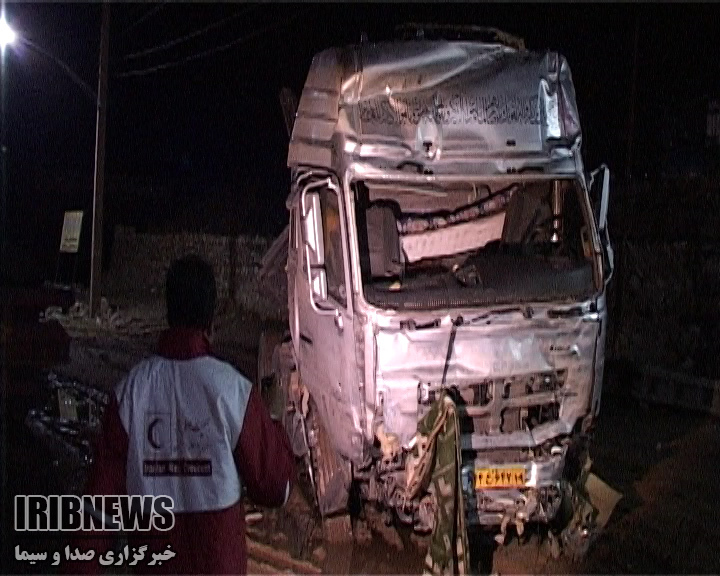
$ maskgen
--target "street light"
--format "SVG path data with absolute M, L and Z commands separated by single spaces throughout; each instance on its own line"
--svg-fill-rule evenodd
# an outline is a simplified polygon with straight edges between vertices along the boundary
M 5 18 L 4 13 L 0 17 L 0 48 L 4 51 L 7 46 L 11 45 L 16 41 L 17 35 L 15 31 L 10 27 Z
M 6 185 L 5 104 L 6 83 L 5 49 L 15 41 L 16 35 L 5 19 L 3 2 L 0 13 L 0 113 L 2 117 L 0 139 L 0 151 L 2 167 L 2 188 L 0 202 L 0 283 L 5 284 L 6 256 L 6 211 L 7 189 Z M 0 454 L 3 464 L 7 462 L 7 350 L 7 298 L 3 298 L 2 307 L 2 323 L 0 327 L 0 424 Z M 7 466 L 3 465 L 3 469 L 0 479 L 0 492 L 4 496 L 7 492 Z M 0 517 L 3 527 L 8 526 L 7 518 L 4 510 L 6 502 L 2 502 L 3 511 Z M 0 552 L 4 558 L 8 553 L 5 537 Z
M 2 71 L 0 78 L 0 114 L 2 118 L 2 132 L 0 136 L 0 146 L 2 158 L 2 192 L 0 208 L 0 281 L 8 280 L 6 266 L 7 261 L 6 254 L 7 237 L 6 230 L 7 197 L 6 168 L 6 146 L 5 108 L 6 76 L 5 48 L 13 43 L 18 41 L 35 49 L 58 64 L 72 79 L 97 101 L 95 165 L 91 263 L 90 292 L 90 313 L 94 316 L 100 305 L 100 288 L 102 241 L 102 201 L 104 184 L 106 104 L 109 32 L 109 5 L 107 0 L 103 2 L 102 15 L 99 77 L 97 94 L 63 61 L 49 53 L 27 38 L 18 35 L 7 23 L 4 13 L 4 0 L 0 0 L 0 64 Z
M 5 20 L 4 5 L 0 14 L 0 114 L 1 118 L 0 147 L 2 178 L 2 184 L 0 212 L 0 236 L 0 279 L 3 281 L 7 280 L 7 260 L 6 255 L 8 235 L 6 231 L 7 227 L 7 165 L 6 158 L 7 154 L 6 141 L 6 118 L 5 107 L 7 82 L 6 77 L 5 49 L 16 41 L 17 35 Z
M 9 234 L 7 230 L 8 206 L 6 159 L 7 152 L 6 145 L 6 107 L 7 73 L 6 48 L 13 45 L 18 45 L 29 48 L 40 54 L 54 63 L 94 101 L 97 97 L 95 91 L 64 61 L 40 46 L 25 35 L 17 33 L 9 24 L 5 18 L 4 7 L 0 7 L 0 67 L 2 71 L 0 75 L 0 113 L 2 125 L 0 136 L 0 162 L 2 166 L 2 181 L 0 193 L 0 282 L 9 281 L 10 276 L 7 264 L 7 250 Z

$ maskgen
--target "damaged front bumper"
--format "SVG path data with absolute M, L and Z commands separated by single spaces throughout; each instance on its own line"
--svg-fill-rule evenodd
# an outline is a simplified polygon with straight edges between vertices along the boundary
M 514 524 L 532 521 L 548 522 L 555 517 L 561 505 L 563 473 L 565 465 L 565 451 L 542 459 L 519 463 L 510 463 L 499 465 L 482 457 L 462 465 L 462 484 L 466 508 L 466 517 L 469 525 L 496 526 L 509 522 Z M 481 470 L 508 471 L 523 470 L 526 481 L 523 486 L 484 489 L 476 487 L 476 473 Z

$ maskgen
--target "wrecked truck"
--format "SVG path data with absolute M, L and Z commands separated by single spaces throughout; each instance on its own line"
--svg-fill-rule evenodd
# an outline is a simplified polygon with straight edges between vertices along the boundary
M 305 459 L 320 514 L 327 516 L 347 511 L 351 492 L 379 505 L 419 531 L 432 530 L 435 503 L 428 491 L 408 500 L 406 490 L 419 421 L 443 389 L 452 392 L 461 418 L 462 479 L 467 523 L 492 529 L 531 522 L 551 523 L 567 507 L 569 490 L 586 462 L 590 436 L 600 409 L 607 327 L 606 290 L 613 272 L 613 253 L 606 228 L 610 172 L 604 166 L 589 174 L 582 162 L 580 121 L 570 69 L 564 56 L 554 52 L 533 52 L 501 42 L 415 39 L 328 49 L 313 58 L 292 126 L 288 158 L 291 175 L 289 224 L 269 253 L 262 275 L 286 281 L 289 328 L 285 334 L 262 334 L 257 375 L 265 387 L 278 386 L 288 401 L 285 425 L 297 456 Z

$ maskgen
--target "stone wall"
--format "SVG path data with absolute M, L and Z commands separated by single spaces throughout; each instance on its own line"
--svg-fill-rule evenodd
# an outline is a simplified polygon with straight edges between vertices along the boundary
M 175 233 L 171 234 L 138 233 L 132 228 L 118 226 L 114 232 L 113 252 L 109 268 L 103 283 L 103 291 L 111 296 L 140 301 L 163 298 L 165 276 L 172 261 L 186 254 L 195 253 L 207 259 L 214 267 L 218 290 L 218 298 L 220 302 L 231 300 L 244 307 L 259 312 L 277 312 L 278 302 L 272 302 L 262 294 L 257 279 L 257 271 L 270 242 L 267 238 L 246 236 L 231 237 L 206 234 Z

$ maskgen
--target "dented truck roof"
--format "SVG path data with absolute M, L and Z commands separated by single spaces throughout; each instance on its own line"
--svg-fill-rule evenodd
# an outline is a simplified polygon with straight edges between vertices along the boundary
M 420 163 L 438 174 L 456 172 L 457 164 L 475 165 L 474 173 L 504 172 L 532 168 L 555 173 L 576 173 L 583 171 L 580 155 L 581 130 L 570 68 L 565 58 L 557 52 L 531 52 L 502 45 L 475 42 L 414 40 L 360 45 L 325 50 L 314 57 L 300 100 L 289 147 L 288 166 L 316 166 L 342 173 L 354 161 L 379 169 L 394 169 L 403 162 Z

